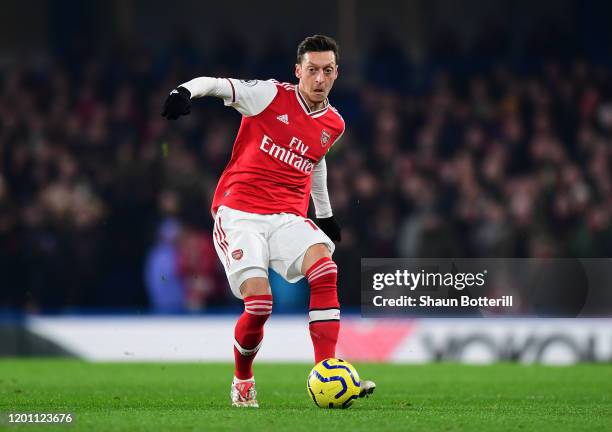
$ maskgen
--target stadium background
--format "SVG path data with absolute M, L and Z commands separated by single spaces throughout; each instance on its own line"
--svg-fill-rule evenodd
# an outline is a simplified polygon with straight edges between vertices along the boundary
M 198 100 L 190 116 L 170 124 L 158 115 L 167 93 L 179 83 L 200 75 L 295 81 L 292 75 L 296 44 L 307 35 L 320 32 L 337 38 L 341 46 L 340 76 L 330 98 L 346 119 L 348 132 L 328 156 L 330 195 L 334 211 L 343 227 L 343 240 L 337 247 L 340 300 L 349 312 L 359 304 L 359 259 L 365 257 L 612 257 L 612 89 L 610 85 L 611 3 L 602 2 L 558 1 L 519 2 L 381 1 L 336 0 L 277 5 L 274 1 L 217 3 L 142 1 L 25 1 L 5 1 L 0 19 L 0 263 L 0 307 L 5 317 L 24 321 L 36 335 L 62 341 L 86 357 L 108 359 L 149 358 L 112 345 L 113 355 L 87 355 L 105 343 L 91 344 L 92 333 L 84 332 L 80 343 L 65 339 L 110 314 L 147 315 L 142 326 L 151 335 L 162 333 L 168 322 L 151 314 L 189 314 L 205 327 L 225 311 L 234 315 L 224 320 L 229 341 L 231 321 L 242 306 L 230 294 L 211 242 L 210 198 L 218 177 L 228 159 L 241 116 L 215 99 Z M 607 348 L 590 355 L 584 339 L 607 340 L 610 322 L 581 321 L 571 328 L 546 321 L 548 336 L 559 333 L 572 339 L 561 344 L 570 361 L 607 358 Z M 302 325 L 308 293 L 305 284 L 289 286 L 275 279 L 275 313 L 294 312 L 290 326 Z M 362 352 L 356 359 L 390 360 L 399 342 L 409 337 L 410 325 L 364 323 L 356 319 L 351 336 L 374 339 L 403 327 L 387 345 L 387 355 L 373 358 Z M 4 326 L 4 353 L 58 352 L 34 338 L 25 344 L 12 326 Z M 419 322 L 441 338 L 461 324 Z M 182 358 L 214 358 L 209 344 Z M 101 322 L 125 334 L 115 317 Z M 464 321 L 467 336 L 481 324 Z M 420 360 L 448 358 L 440 350 Z M 491 343 L 500 346 L 505 322 Z M 181 333 L 197 321 L 182 321 Z M 226 352 L 220 341 L 214 350 Z

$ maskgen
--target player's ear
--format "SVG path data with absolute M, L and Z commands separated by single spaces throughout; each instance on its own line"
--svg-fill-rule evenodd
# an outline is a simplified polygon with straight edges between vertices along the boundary
M 295 76 L 299 79 L 301 79 L 302 73 L 301 65 L 296 63 L 295 66 Z

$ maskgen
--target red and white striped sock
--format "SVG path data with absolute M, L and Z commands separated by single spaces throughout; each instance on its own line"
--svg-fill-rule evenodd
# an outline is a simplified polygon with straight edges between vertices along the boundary
M 255 356 L 263 341 L 264 329 L 264 325 L 272 311 L 272 295 L 257 295 L 244 298 L 245 310 L 238 320 L 235 329 L 234 356 L 235 356 L 235 377 L 241 380 L 246 380 L 253 377 L 253 371 L 252 366 Z
M 325 257 L 314 263 L 306 272 L 306 276 L 310 285 L 309 329 L 314 349 L 315 364 L 327 358 L 335 357 L 335 352 L 340 326 L 340 312 L 337 291 L 337 266 L 331 258 Z

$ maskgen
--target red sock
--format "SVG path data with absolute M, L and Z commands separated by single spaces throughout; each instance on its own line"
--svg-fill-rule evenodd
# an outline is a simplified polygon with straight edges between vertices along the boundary
M 309 329 L 314 348 L 315 364 L 327 358 L 335 357 L 335 352 L 340 325 L 340 313 L 337 292 L 337 267 L 331 258 L 326 257 L 320 259 L 307 270 L 306 274 L 311 290 L 309 313 Z
M 253 378 L 253 372 L 252 365 L 256 354 L 260 347 L 263 340 L 264 330 L 264 325 L 272 311 L 272 295 L 257 295 L 244 298 L 245 310 L 238 320 L 235 329 L 235 341 L 234 345 L 235 367 L 235 377 L 242 380 Z

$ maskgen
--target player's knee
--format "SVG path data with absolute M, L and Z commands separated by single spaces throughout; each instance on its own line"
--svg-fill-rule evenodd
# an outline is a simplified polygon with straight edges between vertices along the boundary
M 242 283 L 240 287 L 240 291 L 243 297 L 248 297 L 256 295 L 270 295 L 271 291 L 268 280 L 267 278 L 259 277 L 253 277 L 248 279 L 247 279 Z
M 327 258 L 331 259 L 331 253 L 328 247 L 322 243 L 312 245 L 308 248 L 304 256 L 301 270 L 302 274 L 306 274 L 311 267 L 323 258 Z
M 323 257 L 310 266 L 305 273 L 307 279 L 311 290 L 311 296 L 323 297 L 333 303 L 337 303 L 337 264 L 329 257 Z

